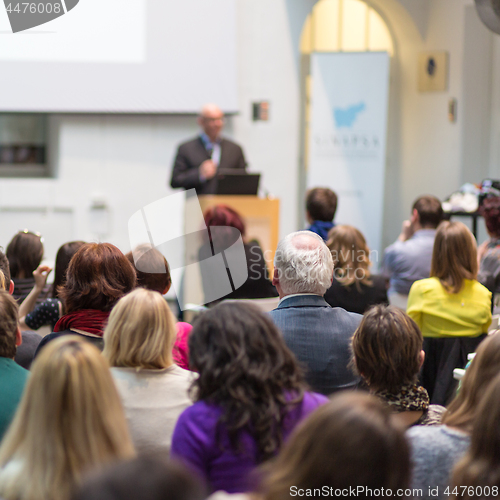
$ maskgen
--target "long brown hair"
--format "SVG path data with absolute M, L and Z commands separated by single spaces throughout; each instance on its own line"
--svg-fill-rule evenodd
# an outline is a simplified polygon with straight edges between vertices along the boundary
M 463 223 L 455 221 L 444 221 L 439 226 L 436 232 L 432 258 L 430 276 L 438 278 L 445 289 L 449 292 L 454 293 L 458 293 L 462 287 L 464 279 L 468 279 L 472 280 L 476 279 L 478 270 L 477 257 L 477 247 L 475 239 L 471 232 Z
M 442 423 L 451 426 L 456 427 L 469 432 L 472 430 L 472 424 L 478 408 L 478 405 L 486 389 L 488 384 L 496 374 L 500 373 L 500 334 L 496 333 L 483 340 L 477 349 L 477 353 L 466 372 L 462 382 L 460 390 L 455 398 L 450 404 L 442 419 Z
M 68 500 L 74 486 L 79 483 L 83 474 L 91 468 L 119 459 L 132 457 L 134 452 L 121 402 L 107 363 L 95 346 L 75 336 L 68 335 L 50 342 L 43 350 L 33 364 L 32 371 L 15 417 L 0 446 L 0 496 L 6 500 Z
M 410 467 L 409 448 L 404 436 L 404 431 L 391 418 L 390 412 L 371 395 L 360 393 L 342 393 L 333 397 L 331 401 L 313 412 L 302 425 L 298 427 L 275 461 L 264 466 L 263 496 L 265 500 L 285 500 L 291 497 L 292 488 L 323 491 L 326 486 L 329 491 L 338 489 L 343 490 L 361 485 L 372 490 L 383 488 L 395 490 L 408 488 L 410 479 Z M 360 498 L 369 498 L 361 493 Z
M 337 281 L 343 285 L 348 286 L 354 283 L 359 286 L 360 283 L 370 286 L 373 284 L 370 278 L 370 267 L 371 263 L 369 257 L 370 251 L 363 235 L 359 230 L 354 227 L 347 225 L 340 225 L 331 229 L 328 234 L 327 246 L 331 251 L 334 263 L 334 275 Z
M 467 488 L 458 498 L 486 498 L 499 496 L 500 478 L 500 375 L 497 375 L 489 385 L 478 407 L 471 438 L 470 449 L 454 469 L 451 481 L 451 491 L 457 486 L 461 494 L 463 485 Z M 496 493 L 491 489 L 496 487 Z

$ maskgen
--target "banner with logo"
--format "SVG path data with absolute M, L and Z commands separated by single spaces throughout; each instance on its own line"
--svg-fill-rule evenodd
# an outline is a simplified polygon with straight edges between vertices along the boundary
M 335 221 L 339 224 L 347 224 L 358 228 L 365 236 L 370 249 L 380 253 L 383 209 L 389 75 L 389 55 L 385 52 L 367 53 L 318 53 L 312 55 L 312 71 L 311 116 L 309 140 L 309 156 L 307 180 L 308 187 L 329 187 L 338 194 L 338 205 Z M 372 254 L 374 266 L 378 264 L 376 256 Z

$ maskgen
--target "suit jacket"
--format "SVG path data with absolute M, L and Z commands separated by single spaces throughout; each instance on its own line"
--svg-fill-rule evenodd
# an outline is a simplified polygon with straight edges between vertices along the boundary
M 171 179 L 171 187 L 188 189 L 195 188 L 197 194 L 212 194 L 216 192 L 217 181 L 215 178 L 202 182 L 199 177 L 199 166 L 206 160 L 211 158 L 199 136 L 194 139 L 180 145 L 178 149 L 173 168 Z M 246 167 L 246 163 L 243 152 L 241 147 L 228 139 L 223 138 L 220 143 L 221 149 L 221 154 L 219 168 L 222 170 L 235 168 L 244 171 Z
M 301 295 L 289 298 L 281 302 L 278 308 L 269 313 L 275 323 L 282 331 L 286 344 L 295 355 L 306 371 L 306 380 L 314 391 L 327 395 L 342 389 L 354 388 L 359 384 L 359 379 L 349 366 L 351 358 L 351 339 L 362 318 L 360 314 L 348 312 L 341 308 L 333 308 L 319 295 Z

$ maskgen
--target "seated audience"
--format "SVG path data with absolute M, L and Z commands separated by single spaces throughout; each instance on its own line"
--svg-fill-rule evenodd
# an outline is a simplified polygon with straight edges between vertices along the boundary
M 34 363 L 28 383 L 14 420 L 0 447 L 0 497 L 6 500 L 68 500 L 75 486 L 79 484 L 84 474 L 92 469 L 117 460 L 132 457 L 134 453 L 121 403 L 106 362 L 97 349 L 89 343 L 75 336 L 66 336 L 51 343 Z
M 158 454 L 138 457 L 128 461 L 124 461 L 110 466 L 101 471 L 92 474 L 86 478 L 77 493 L 73 496 L 73 500 L 202 500 L 206 498 L 202 488 L 195 478 L 182 467 L 174 462 L 170 461 L 163 455 Z
M 125 255 L 136 271 L 137 283 L 137 287 L 139 287 L 154 291 L 164 295 L 169 291 L 172 284 L 169 265 L 164 256 L 155 248 L 148 244 L 143 244 L 137 246 L 134 250 L 129 252 Z M 189 323 L 181 322 L 177 322 L 177 329 L 176 338 L 173 349 L 173 357 L 176 364 L 182 368 L 189 370 L 187 341 L 192 328 Z
M 424 337 L 424 349 L 426 356 L 421 376 L 423 385 L 428 390 L 432 403 L 445 405 L 452 397 L 456 384 L 453 378 L 453 369 L 465 367 L 468 353 L 473 352 L 484 338 L 491 321 L 491 293 L 477 281 L 477 258 L 476 243 L 473 235 L 465 225 L 459 222 L 444 221 L 437 230 L 433 252 L 430 278 L 415 282 L 411 288 L 408 300 L 408 313 L 419 326 Z
M 438 425 L 445 409 L 437 405 L 430 405 L 427 391 L 417 384 L 418 374 L 424 360 L 425 355 L 422 349 L 423 337 L 416 323 L 400 309 L 394 306 L 389 307 L 378 305 L 370 309 L 364 316 L 352 339 L 353 360 L 355 367 L 373 394 L 390 407 L 395 414 L 396 419 L 406 426 L 421 425 Z
M 136 280 L 134 268 L 118 248 L 108 243 L 87 243 L 78 250 L 71 260 L 67 270 L 65 283 L 59 291 L 59 295 L 65 315 L 60 318 L 54 328 L 54 332 L 43 338 L 37 350 L 36 356 L 47 343 L 60 336 L 70 334 L 78 335 L 102 349 L 103 347 L 102 335 L 111 310 L 119 299 L 135 288 Z
M 22 340 L 21 334 L 18 324 L 18 307 L 16 301 L 4 290 L 0 288 L 0 440 L 1 440 L 13 417 L 22 395 L 26 382 L 28 378 L 29 372 L 15 363 L 14 359 L 16 352 L 16 347 L 21 344 Z
M 424 490 L 423 498 L 449 498 L 444 494 L 446 487 L 450 485 L 450 476 L 453 466 L 464 454 L 469 447 L 470 435 L 474 428 L 480 405 L 488 386 L 491 381 L 500 371 L 500 335 L 496 334 L 489 337 L 478 346 L 477 354 L 465 374 L 459 392 L 448 408 L 442 420 L 443 425 L 426 428 L 412 428 L 407 433 L 412 449 L 412 460 L 414 465 L 413 476 L 413 487 Z
M 193 377 L 191 373 L 173 364 L 172 349 L 176 332 L 175 320 L 165 300 L 156 292 L 143 289 L 137 289 L 118 301 L 110 315 L 104 334 L 105 345 L 103 354 L 112 367 L 111 371 L 121 397 L 135 449 L 140 453 L 169 450 L 171 438 L 176 421 L 183 410 L 192 404 L 187 392 Z
M 455 468 L 452 477 L 450 490 L 453 494 L 452 498 L 476 499 L 481 498 L 498 498 L 500 486 L 500 435 L 499 431 L 500 411 L 500 375 L 497 374 L 490 384 L 479 405 L 474 423 L 469 450 Z
M 264 466 L 265 471 L 262 492 L 262 500 L 286 500 L 303 489 L 303 497 L 317 496 L 315 491 L 349 491 L 353 488 L 357 498 L 368 499 L 374 496 L 372 492 L 390 489 L 395 493 L 398 489 L 405 490 L 409 487 L 410 475 L 409 451 L 402 429 L 391 420 L 389 412 L 372 397 L 361 393 L 342 393 L 334 396 L 330 402 L 317 410 L 296 430 L 279 455 L 276 461 Z M 409 498 L 408 491 L 399 498 Z M 365 490 L 357 490 L 360 486 Z
M 17 348 L 14 360 L 20 366 L 29 371 L 36 350 L 42 338 L 38 333 L 27 330 L 21 330 L 22 342 Z M 12 294 L 14 289 L 14 284 L 10 277 L 9 261 L 0 249 L 0 272 L 4 279 L 0 281 L 0 290 L 5 290 L 10 294 Z
M 280 333 L 268 316 L 249 304 L 226 303 L 212 308 L 197 318 L 189 341 L 190 364 L 200 374 L 194 384 L 196 402 L 181 414 L 173 433 L 171 454 L 182 461 L 205 481 L 211 490 L 224 490 L 230 493 L 249 491 L 255 488 L 251 475 L 257 465 L 274 456 L 297 424 L 316 408 L 327 401 L 324 396 L 308 392 L 300 369 L 293 355 L 286 346 Z
M 276 252 L 274 277 L 273 282 L 277 289 L 281 300 L 277 308 L 269 313 L 272 319 L 282 332 L 287 345 L 306 370 L 306 380 L 314 391 L 327 395 L 341 389 L 355 388 L 360 380 L 348 366 L 351 358 L 350 347 L 351 339 L 362 318 L 359 314 L 350 313 L 340 308 L 332 308 L 325 300 L 323 296 L 332 283 L 333 271 L 333 260 L 329 249 L 318 235 L 309 231 L 300 231 L 289 235 L 280 242 Z
M 478 250 L 478 259 L 479 267 L 478 276 L 477 280 L 489 289 L 494 294 L 500 292 L 500 197 L 494 196 L 485 198 L 479 210 L 484 219 L 489 238 L 481 244 Z M 496 314 L 500 313 L 500 305 L 493 304 L 493 313 Z
M 362 314 L 374 304 L 388 304 L 386 284 L 386 279 L 382 276 L 372 275 L 370 271 L 370 251 L 361 232 L 352 226 L 342 225 L 333 228 L 328 234 L 327 246 L 331 251 L 334 263 L 334 278 L 331 286 L 326 292 L 324 296 L 325 301 L 333 307 L 341 307 L 348 311 Z
M 40 264 L 44 253 L 44 249 L 41 235 L 37 233 L 33 233 L 27 230 L 17 232 L 8 245 L 6 251 L 6 255 L 9 261 L 11 278 L 14 282 L 13 296 L 20 304 L 28 295 L 36 283 L 32 274 Z M 46 285 L 39 295 L 38 300 L 39 304 L 49 295 L 49 287 Z
M 248 241 L 246 237 L 246 228 L 243 218 L 233 209 L 224 205 L 218 205 L 207 210 L 204 214 L 205 223 L 210 233 L 209 240 L 204 241 L 198 252 L 200 262 L 212 256 L 213 252 L 217 253 L 228 248 L 235 243 L 241 234 L 247 265 L 248 278 L 242 285 L 223 297 L 225 299 L 253 299 L 274 297 L 278 295 L 269 278 L 269 273 L 266 262 L 259 243 L 255 240 Z M 220 280 L 218 269 L 214 269 L 216 274 L 212 274 L 211 269 L 206 266 L 200 267 L 205 298 L 209 297 L 214 287 Z M 207 305 L 215 305 L 218 301 L 206 300 Z M 234 265 L 230 272 L 235 273 Z
M 308 230 L 317 234 L 327 241 L 328 232 L 336 225 L 333 221 L 337 207 L 337 194 L 328 188 L 313 188 L 308 191 L 306 195 L 306 218 L 309 224 Z
M 397 240 L 385 250 L 383 264 L 384 274 L 391 280 L 388 292 L 388 297 L 391 304 L 406 310 L 409 291 L 414 282 L 429 277 L 434 240 L 436 229 L 444 217 L 440 200 L 433 196 L 421 196 L 414 202 L 410 219 L 403 222 L 402 231 Z
M 61 301 L 59 299 L 59 291 L 64 283 L 67 269 L 71 259 L 78 249 L 86 243 L 82 241 L 74 241 L 65 244 L 60 247 L 56 256 L 54 281 L 51 287 L 50 297 L 40 304 L 35 307 L 37 301 L 45 287 L 47 278 L 51 269 L 45 266 L 39 266 L 33 273 L 35 283 L 33 288 L 20 306 L 20 325 L 22 330 L 37 330 L 43 326 L 49 325 L 52 330 L 59 319 L 63 314 Z

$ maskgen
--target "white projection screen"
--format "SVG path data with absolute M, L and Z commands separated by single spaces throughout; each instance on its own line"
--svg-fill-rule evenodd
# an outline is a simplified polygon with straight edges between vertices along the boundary
M 227 113 L 237 112 L 236 67 L 236 19 L 235 0 L 42 0 L 20 1 L 0 0 L 0 112 L 125 113 L 196 113 L 205 102 L 216 102 Z M 40 8 L 59 12 L 56 2 L 64 7 L 64 14 L 33 28 L 13 33 L 8 11 Z M 68 1 L 73 5 L 66 8 Z

